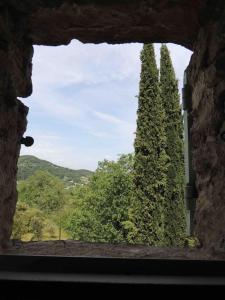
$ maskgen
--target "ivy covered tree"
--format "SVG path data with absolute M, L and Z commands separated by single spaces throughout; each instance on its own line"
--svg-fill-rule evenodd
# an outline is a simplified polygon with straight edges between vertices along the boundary
M 135 187 L 134 191 L 135 205 L 133 212 L 133 219 L 137 229 L 137 233 L 135 242 L 158 246 L 164 245 L 164 213 L 167 166 L 168 159 L 165 150 L 166 141 L 165 124 L 165 113 L 163 108 L 163 104 L 160 97 L 158 71 L 155 59 L 154 46 L 151 44 L 145 44 L 141 53 L 141 60 L 142 64 L 138 103 L 136 136 L 134 145 L 135 149 L 134 170 L 134 183 Z
M 160 72 L 160 81 L 161 99 L 162 99 L 165 112 L 166 128 L 166 152 L 169 158 L 169 161 L 167 173 L 167 185 L 165 197 L 166 198 L 165 207 L 165 244 L 168 246 L 178 246 L 183 244 L 186 224 L 185 217 L 185 211 L 183 191 L 184 181 L 184 164 L 183 141 L 183 124 L 180 104 L 179 100 L 178 83 L 176 79 L 174 70 L 167 46 L 163 44 L 161 47 Z

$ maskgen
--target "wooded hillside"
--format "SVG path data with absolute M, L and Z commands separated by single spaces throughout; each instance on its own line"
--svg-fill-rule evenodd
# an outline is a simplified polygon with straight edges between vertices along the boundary
M 63 180 L 66 185 L 73 185 L 74 183 L 78 183 L 82 182 L 83 178 L 89 177 L 91 176 L 93 172 L 85 169 L 75 170 L 55 165 L 48 161 L 42 160 L 34 156 L 26 155 L 19 157 L 18 166 L 18 175 L 17 177 L 18 181 L 23 180 L 25 180 L 35 173 L 37 171 L 46 171 L 62 180 Z

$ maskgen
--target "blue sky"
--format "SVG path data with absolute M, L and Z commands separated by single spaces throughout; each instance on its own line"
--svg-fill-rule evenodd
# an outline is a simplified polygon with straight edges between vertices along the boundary
M 22 100 L 29 108 L 28 124 L 25 136 L 30 135 L 34 137 L 36 143 L 30 148 L 21 147 L 21 155 L 29 154 L 52 162 L 59 165 L 75 169 L 86 169 L 95 170 L 99 161 L 106 159 L 116 159 L 120 153 L 129 153 L 133 151 L 134 133 L 136 129 L 136 121 L 137 99 L 141 67 L 140 58 L 140 52 L 142 48 L 142 44 L 109 45 L 105 44 L 96 45 L 90 44 L 83 44 L 77 41 L 72 41 L 69 46 L 51 47 L 35 46 L 33 64 L 33 93 L 31 97 Z M 184 48 L 173 44 L 168 44 L 177 77 L 181 89 L 183 72 L 190 59 L 191 52 Z M 160 44 L 155 45 L 157 61 L 159 64 L 159 54 Z

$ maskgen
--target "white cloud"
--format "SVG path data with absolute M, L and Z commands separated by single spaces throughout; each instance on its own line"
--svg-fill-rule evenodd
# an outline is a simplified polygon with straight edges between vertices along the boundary
M 84 84 L 90 85 L 93 84 L 108 82 L 113 80 L 120 81 L 132 76 L 136 79 L 137 74 L 136 73 L 139 63 L 137 59 L 141 48 L 141 44 L 119 45 L 112 45 L 102 44 L 98 45 L 88 44 L 83 44 L 75 40 L 68 46 L 53 47 L 35 46 L 35 53 L 33 63 L 33 74 L 34 88 L 42 86 L 53 86 L 60 87 L 69 85 Z
M 89 131 L 89 133 L 95 137 L 100 138 L 100 139 L 103 138 L 110 138 L 110 134 L 106 132 L 94 131 Z
M 127 122 L 125 122 L 125 121 L 118 118 L 112 115 L 96 111 L 92 111 L 94 112 L 92 113 L 100 119 L 109 123 L 120 125 L 127 124 Z
M 49 96 L 47 92 L 45 96 L 44 92 L 42 97 L 40 97 L 42 101 L 38 101 L 38 105 L 40 109 L 58 118 L 60 118 L 64 120 L 69 121 L 79 117 L 80 118 L 83 114 L 83 110 L 80 108 L 76 106 L 76 102 L 70 103 L 72 102 L 68 100 L 70 99 L 66 99 L 63 97 L 57 96 L 52 93 L 53 94 Z
M 133 139 L 133 136 L 132 136 L 135 130 L 136 125 L 136 121 L 131 123 L 110 114 L 100 112 L 96 111 L 93 111 L 93 114 L 98 118 L 103 121 L 109 123 L 113 125 L 113 135 L 112 137 L 120 138 L 121 140 L 121 138 L 130 143 L 130 138 Z

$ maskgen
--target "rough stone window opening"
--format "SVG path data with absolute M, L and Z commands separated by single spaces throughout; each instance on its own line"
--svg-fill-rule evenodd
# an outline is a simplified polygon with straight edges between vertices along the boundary
M 74 40 L 69 46 L 53 48 L 49 47 L 35 47 L 33 62 L 33 96 L 25 102 L 30 107 L 27 132 L 35 138 L 35 144 L 30 136 L 23 137 L 20 142 L 29 148 L 22 147 L 18 165 L 17 185 L 19 194 L 11 239 L 19 246 L 21 239 L 30 250 L 45 241 L 46 247 L 52 243 L 56 245 L 62 240 L 68 245 L 75 245 L 77 241 L 85 243 L 104 243 L 107 250 L 111 249 L 107 244 L 122 245 L 129 256 L 129 245 L 141 245 L 159 247 L 195 247 L 198 241 L 190 233 L 184 198 L 184 160 L 182 107 L 180 94 L 183 82 L 183 70 L 187 65 L 191 52 L 173 44 L 154 44 L 99 45 L 83 44 Z
M 75 196 L 79 199 L 76 214 L 83 217 L 74 217 L 69 207 L 72 203 L 67 201 L 64 191 L 71 192 L 70 188 L 64 189 L 60 180 L 48 174 L 38 173 L 38 190 L 46 193 L 46 197 L 39 197 L 37 202 L 47 215 L 54 210 L 56 216 L 58 237 L 63 240 L 64 227 L 85 228 L 81 225 L 86 222 L 98 231 L 102 229 L 90 213 L 107 216 L 112 211 L 100 206 L 98 210 L 94 209 L 93 201 L 104 195 L 104 199 L 111 203 L 110 207 L 118 208 L 117 198 L 107 197 L 102 192 L 96 193 L 98 186 L 115 195 L 118 191 L 125 204 L 128 198 L 124 186 L 133 185 L 131 210 L 122 210 L 112 215 L 110 225 L 103 220 L 104 229 L 102 235 L 107 231 L 111 243 L 120 242 L 126 237 L 132 243 L 159 246 L 178 244 L 184 228 L 168 221 L 172 219 L 170 213 L 179 207 L 176 200 L 170 202 L 171 209 L 164 209 L 168 203 L 164 199 L 178 199 L 181 194 L 176 188 L 172 192 L 167 189 L 168 178 L 179 181 L 180 176 L 171 176 L 176 173 L 171 162 L 179 157 L 179 150 L 173 153 L 177 136 L 171 133 L 171 128 L 181 129 L 178 124 L 173 124 L 178 111 L 170 105 L 176 97 L 171 94 L 170 101 L 164 101 L 166 92 L 176 92 L 177 88 L 175 81 L 166 89 L 167 78 L 175 79 L 168 60 L 165 69 L 167 76 L 159 76 L 154 60 L 146 58 L 146 53 L 153 57 L 152 43 L 175 43 L 194 51 L 186 72 L 186 86 L 190 94 L 191 106 L 186 112 L 187 132 L 191 142 L 191 160 L 195 176 L 191 176 L 197 191 L 192 190 L 193 184 L 186 185 L 186 199 L 197 196 L 193 230 L 199 242 L 199 246 L 208 256 L 224 252 L 224 217 L 225 211 L 223 195 L 224 187 L 224 118 L 223 105 L 224 95 L 223 74 L 224 46 L 221 38 L 223 29 L 221 25 L 224 18 L 224 5 L 222 1 L 214 5 L 207 1 L 178 1 L 174 2 L 162 0 L 150 3 L 139 1 L 111 1 L 107 4 L 97 0 L 92 2 L 80 1 L 76 4 L 62 0 L 55 3 L 47 1 L 28 4 L 23 1 L 12 1 L 8 4 L 2 4 L 1 19 L 2 32 L 1 63 L 1 89 L 0 148 L 2 160 L 0 162 L 0 245 L 3 250 L 9 248 L 17 199 L 17 164 L 23 138 L 32 136 L 52 159 L 62 151 L 64 159 L 68 159 L 71 152 L 71 145 L 60 142 L 65 122 L 69 121 L 79 127 L 81 138 L 87 133 L 93 135 L 93 139 L 101 138 L 101 147 L 106 136 L 103 126 L 93 133 L 93 124 L 83 122 L 83 107 L 92 122 L 97 119 L 114 125 L 113 129 L 123 124 L 128 133 L 130 120 L 126 120 L 127 114 L 119 115 L 122 111 L 115 104 L 110 115 L 101 108 L 101 103 L 93 110 L 85 103 L 71 110 L 72 97 L 75 92 L 68 87 L 76 81 L 77 91 L 91 99 L 89 91 L 90 84 L 98 85 L 99 75 L 93 83 L 90 77 L 86 78 L 86 86 L 84 91 L 81 86 L 83 80 L 79 67 L 65 78 L 66 85 L 56 84 L 55 92 L 50 98 L 46 97 L 45 83 L 52 84 L 58 77 L 59 65 L 48 67 L 48 59 L 43 59 L 47 68 L 41 79 L 43 88 L 38 90 L 37 101 L 30 104 L 27 98 L 32 92 L 32 60 L 34 45 L 53 46 L 67 45 L 75 39 L 85 43 L 145 43 L 146 47 L 141 55 L 143 67 L 141 71 L 141 83 L 138 91 L 137 128 L 135 132 L 133 156 L 123 156 L 115 163 L 101 162 L 99 171 L 87 178 L 87 173 L 82 173 L 82 180 Z M 39 240 L 43 221 L 48 228 L 48 234 L 54 234 L 55 228 L 36 205 L 30 210 L 25 200 L 18 209 Z M 29 131 L 36 118 L 42 126 L 46 120 L 45 111 L 58 116 L 57 122 L 49 122 L 52 130 L 39 132 L 39 140 Z M 18 188 L 24 192 L 24 200 L 28 190 L 35 196 L 33 177 L 31 175 L 28 189 L 25 183 L 18 183 Z M 79 196 L 86 187 L 85 195 L 92 209 L 87 211 Z M 151 110 L 158 121 L 153 125 L 150 113 L 146 113 L 149 103 L 155 103 Z M 84 140 L 77 137 L 79 141 L 83 140 L 82 149 L 91 149 L 91 156 L 97 156 L 93 149 Z M 116 87 L 107 86 L 107 76 L 103 76 L 107 87 L 106 100 Z M 98 179 L 102 171 L 108 184 L 116 183 L 111 190 L 104 180 Z M 67 106 L 62 105 L 62 100 L 59 95 L 64 91 L 67 100 Z M 122 177 L 118 184 L 112 175 L 114 171 Z M 145 128 L 151 128 L 155 133 L 144 136 Z M 172 215 L 176 222 L 181 225 L 183 219 Z M 118 79 L 117 73 L 112 72 L 111 81 Z M 53 128 L 59 128 L 59 135 L 52 134 Z M 47 165 L 55 170 L 61 172 L 57 165 Z M 174 141 L 174 148 L 166 143 L 170 139 Z M 64 223 L 64 212 L 71 221 Z M 132 71 L 133 64 L 128 64 L 125 69 Z M 113 63 L 113 56 L 108 56 L 108 64 Z M 58 191 L 53 193 L 51 188 L 46 188 L 46 183 Z M 172 237 L 171 232 L 180 232 L 176 238 Z M 40 104 L 42 110 L 38 112 L 34 107 Z M 53 141 L 58 143 L 59 147 L 51 147 Z M 162 174 L 155 183 L 156 173 Z M 28 172 L 29 168 L 26 162 L 22 162 Z M 172 118 L 167 115 L 167 109 L 171 111 Z M 145 101 L 150 96 L 156 101 Z M 133 159 L 133 170 L 128 169 Z M 188 245 L 196 241 L 185 240 Z M 155 159 L 150 160 L 149 156 L 155 154 Z M 123 133 L 118 129 L 117 138 Z M 152 165 L 152 172 L 145 171 Z M 98 74 L 98 65 L 93 73 Z M 90 240 L 94 240 L 96 236 L 90 236 Z M 124 178 L 121 169 L 126 171 Z M 29 105 L 33 106 L 28 114 Z M 152 72 L 146 72 L 147 66 Z M 153 140 L 156 135 L 159 142 Z M 79 155 L 77 163 L 82 161 Z M 63 211 L 67 202 L 67 211 Z M 165 54 L 167 47 L 163 44 Z M 87 158 L 85 164 L 91 163 Z M 84 232 L 76 232 L 80 236 Z M 104 58 L 100 55 L 99 62 Z M 46 203 L 45 199 L 53 200 Z M 120 79 L 126 76 L 126 71 Z M 29 123 L 27 128 L 27 114 Z M 150 205 L 147 200 L 151 198 Z M 73 64 L 72 60 L 67 63 Z

